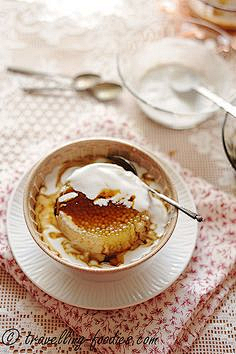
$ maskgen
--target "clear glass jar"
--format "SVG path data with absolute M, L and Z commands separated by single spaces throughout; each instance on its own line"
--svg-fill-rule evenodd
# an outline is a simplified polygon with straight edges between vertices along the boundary
M 199 16 L 226 29 L 236 29 L 236 0 L 188 0 L 189 5 L 192 11 Z

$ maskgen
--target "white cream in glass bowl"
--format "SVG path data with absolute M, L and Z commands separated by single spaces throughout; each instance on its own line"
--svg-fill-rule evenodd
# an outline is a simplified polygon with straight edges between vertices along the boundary
M 173 88 L 175 81 L 180 78 L 191 77 L 200 84 L 210 89 L 227 100 L 231 100 L 234 93 L 233 74 L 230 66 L 225 58 L 227 51 L 230 50 L 227 36 L 223 37 L 222 33 L 205 26 L 205 21 L 200 26 L 198 20 L 191 20 L 184 22 L 169 23 L 169 28 L 159 28 L 157 24 L 153 24 L 138 39 L 133 34 L 127 38 L 119 53 L 117 61 L 119 75 L 124 85 L 133 96 L 140 107 L 147 116 L 156 122 L 173 129 L 186 129 L 194 127 L 212 116 L 219 108 L 209 100 L 193 90 L 183 93 L 176 92 Z M 215 38 L 213 39 L 212 31 L 214 31 Z M 132 38 L 136 38 L 133 42 Z

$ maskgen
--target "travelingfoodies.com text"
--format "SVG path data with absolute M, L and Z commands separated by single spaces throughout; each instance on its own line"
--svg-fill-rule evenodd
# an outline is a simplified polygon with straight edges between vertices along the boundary
M 5 331 L 2 336 L 1 341 L 3 345 L 9 346 L 15 344 L 19 340 L 30 347 L 30 345 L 63 345 L 71 345 L 75 351 L 79 351 L 87 343 L 86 347 L 93 351 L 100 345 L 109 345 L 113 346 L 120 345 L 128 346 L 137 345 L 153 345 L 157 344 L 158 338 L 149 336 L 140 336 L 135 338 L 131 335 L 125 337 L 117 330 L 113 335 L 107 336 L 101 334 L 100 330 L 97 331 L 95 335 L 94 335 L 89 338 L 84 337 L 86 336 L 78 335 L 76 336 L 74 332 L 70 330 L 65 329 L 59 336 L 42 336 L 36 335 L 29 331 L 23 337 L 20 333 L 18 329 L 12 328 Z

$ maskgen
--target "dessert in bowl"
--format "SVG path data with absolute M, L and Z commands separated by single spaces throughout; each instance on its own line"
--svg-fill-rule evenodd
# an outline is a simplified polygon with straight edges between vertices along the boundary
M 24 212 L 26 223 L 33 238 L 40 247 L 52 258 L 65 266 L 81 271 L 93 273 L 111 273 L 131 268 L 147 260 L 160 250 L 170 237 L 175 227 L 178 213 L 175 208 L 160 200 L 149 192 L 143 181 L 172 198 L 177 200 L 177 194 L 172 183 L 160 161 L 144 150 L 123 141 L 103 138 L 105 139 L 84 139 L 66 145 L 54 151 L 41 160 L 31 171 L 26 182 L 24 197 Z M 111 162 L 107 156 L 120 155 L 132 161 L 137 169 L 138 176 Z

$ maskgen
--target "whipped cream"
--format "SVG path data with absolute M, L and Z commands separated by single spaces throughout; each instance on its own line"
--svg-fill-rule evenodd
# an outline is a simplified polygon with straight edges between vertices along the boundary
M 74 191 L 82 192 L 89 199 L 94 200 L 94 204 L 106 206 L 110 201 L 115 204 L 122 204 L 128 207 L 132 207 L 140 212 L 149 209 L 150 205 L 150 198 L 148 190 L 140 179 L 135 175 L 132 172 L 126 171 L 121 167 L 113 164 L 105 163 L 93 163 L 77 169 L 66 179 L 66 182 L 70 184 Z M 115 195 L 105 198 L 103 197 L 99 198 L 99 195 L 104 191 L 110 191 L 116 191 Z M 134 195 L 134 200 L 131 199 Z

